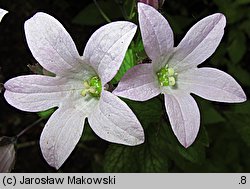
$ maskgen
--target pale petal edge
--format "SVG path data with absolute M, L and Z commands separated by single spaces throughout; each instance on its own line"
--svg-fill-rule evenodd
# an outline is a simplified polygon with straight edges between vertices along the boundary
M 233 77 L 226 73 L 220 70 L 214 68 L 204 67 L 202 68 L 191 69 L 184 73 L 179 75 L 179 84 L 182 89 L 195 94 L 199 96 L 208 100 L 220 102 L 231 103 L 238 103 L 243 102 L 247 100 L 246 94 L 244 92 L 242 88 Z
M 150 99 L 160 94 L 161 91 L 156 77 L 153 72 L 152 64 L 139 64 L 141 65 L 137 65 L 132 68 L 128 70 L 119 83 L 117 87 L 112 93 L 118 96 L 126 98 L 137 101 L 145 101 Z
M 103 86 L 108 82 L 115 76 L 119 69 L 125 56 L 125 54 L 135 34 L 137 29 L 136 25 L 130 22 L 124 21 L 117 21 L 105 25 L 100 28 L 96 31 L 93 34 L 88 41 L 85 47 L 83 55 L 83 60 L 94 68 L 96 72 L 100 78 Z
M 110 142 L 132 146 L 138 145 L 144 143 L 144 132 L 142 127 L 139 121 L 127 104 L 111 93 L 107 91 L 103 91 L 99 103 L 93 111 L 88 118 L 90 126 L 97 135 L 101 138 L 105 140 Z
M 49 119 L 42 132 L 40 139 L 40 145 L 43 156 L 49 165 L 58 169 L 59 169 L 66 160 L 70 155 L 79 141 L 83 131 L 84 125 L 85 116 L 79 111 L 73 108 L 67 107 L 57 109 L 52 115 Z
M 165 56 L 166 56 L 171 52 L 173 51 L 174 40 L 173 37 L 173 32 L 168 22 L 157 10 L 150 6 L 143 3 L 138 3 L 139 22 L 142 38 L 145 50 L 147 54 L 151 60 L 156 63 L 163 60 Z
M 175 68 L 179 72 L 183 71 L 190 68 L 194 68 L 203 62 L 213 54 L 218 46 L 224 34 L 224 29 L 226 25 L 226 19 L 224 15 L 220 13 L 216 13 L 202 19 L 193 26 L 190 29 L 175 49 L 175 51 L 169 63 L 171 67 Z
M 179 142 L 186 148 L 187 148 L 191 145 L 192 145 L 196 138 L 199 130 L 200 124 L 200 113 L 197 104 L 191 95 L 187 94 L 166 94 L 164 95 L 165 99 L 165 105 L 166 109 L 172 129 Z

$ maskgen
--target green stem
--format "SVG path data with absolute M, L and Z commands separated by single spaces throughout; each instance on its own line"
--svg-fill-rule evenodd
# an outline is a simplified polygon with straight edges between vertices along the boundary
M 135 0 L 133 0 L 132 3 L 132 5 L 129 16 L 129 20 L 132 20 L 133 16 L 133 15 L 134 10 Z
M 100 13 L 107 22 L 110 23 L 111 21 L 108 17 L 103 11 L 99 5 L 96 0 L 93 0 L 96 6 Z
M 17 133 L 16 138 L 19 138 L 21 136 L 34 126 L 41 122 L 43 119 L 44 118 L 41 118 L 37 120 L 28 126 L 18 134 Z
M 123 3 L 119 1 L 118 4 L 123 16 L 125 19 L 126 20 L 130 20 L 127 14 L 127 13 L 124 8 L 124 3 Z
M 20 149 L 30 147 L 35 145 L 36 143 L 36 141 L 28 141 L 30 142 L 26 142 L 19 144 L 17 144 L 17 148 Z

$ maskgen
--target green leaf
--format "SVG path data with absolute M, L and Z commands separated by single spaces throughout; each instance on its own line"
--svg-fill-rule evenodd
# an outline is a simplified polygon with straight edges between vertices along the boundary
M 169 151 L 168 154 L 170 154 L 173 160 L 175 160 L 175 156 L 176 157 L 180 158 L 181 157 L 193 163 L 197 164 L 201 164 L 205 159 L 205 150 L 204 143 L 208 143 L 200 140 L 204 140 L 204 137 L 197 137 L 197 138 L 191 146 L 187 148 L 185 148 L 179 143 L 172 130 L 170 125 L 164 124 L 163 127 L 165 128 L 165 132 L 167 135 L 167 143 Z
M 230 123 L 232 126 L 240 136 L 245 143 L 250 147 L 250 118 L 249 114 L 243 114 L 239 113 L 227 112 L 226 115 L 228 118 L 229 119 L 231 120 Z
M 137 146 L 133 147 L 118 145 L 110 145 L 105 155 L 104 167 L 104 171 L 109 172 L 168 172 L 168 159 L 167 154 L 168 148 L 167 150 L 166 136 L 162 128 L 159 124 L 153 124 L 145 130 L 145 136 L 146 140 L 145 140 L 144 144 Z
M 237 0 L 235 3 L 235 4 L 240 5 L 245 5 L 250 4 L 250 0 Z
M 136 39 L 134 43 L 131 43 L 131 48 L 133 49 L 134 53 L 135 60 L 135 64 L 139 64 L 140 63 L 145 59 L 148 57 L 145 51 L 142 39 L 140 32 Z
M 230 62 L 226 65 L 228 65 L 229 73 L 231 75 L 238 80 L 244 85 L 249 87 L 250 85 L 250 76 L 249 72 L 245 69 L 238 65 L 230 64 Z
M 107 172 L 125 172 L 123 173 L 130 172 L 137 172 L 138 170 L 136 159 L 136 151 L 133 149 L 137 147 L 132 147 L 120 145 L 111 144 L 106 152 L 105 157 L 106 157 L 104 161 L 104 171 Z
M 125 15 L 124 16 L 126 19 L 131 20 L 132 20 L 136 13 L 136 9 L 134 8 L 136 8 L 135 4 L 136 6 L 136 1 L 134 0 L 125 0 L 123 6 L 124 11 L 126 11 Z
M 46 119 L 48 118 L 55 112 L 56 108 L 52 108 L 45 111 L 42 111 L 37 113 L 41 118 Z
M 149 126 L 151 126 L 151 124 L 159 124 L 161 121 L 164 114 L 165 109 L 163 110 L 162 108 L 163 106 L 159 98 L 154 98 L 147 101 L 143 102 L 134 101 L 126 99 L 123 99 L 123 101 L 125 101 L 136 115 L 139 120 L 143 126 L 145 128 Z
M 234 37 L 231 38 L 233 38 L 231 43 L 228 49 L 229 56 L 233 63 L 239 63 L 241 61 L 247 50 L 246 42 L 246 38 L 243 32 L 237 31 Z
M 204 117 L 202 117 L 204 125 L 205 124 L 213 124 L 218 123 L 225 122 L 225 120 L 222 116 L 217 110 L 210 106 L 210 107 L 203 112 L 204 113 Z
M 205 127 L 203 126 L 201 126 L 200 131 L 197 137 L 197 139 L 198 143 L 199 143 L 206 147 L 209 147 L 209 139 L 207 131 Z
M 111 80 L 111 84 L 117 84 L 121 79 L 126 72 L 135 65 L 135 62 L 133 50 L 131 48 L 129 49 L 128 49 L 125 55 L 125 57 L 121 66 L 118 72 L 115 77 Z
M 246 102 L 238 104 L 234 104 L 232 107 L 232 112 L 239 114 L 246 114 L 250 115 L 250 110 L 249 112 L 250 108 L 250 101 L 246 101 Z
M 205 159 L 205 151 L 203 146 L 198 144 L 196 145 L 192 145 L 192 146 L 188 148 L 183 148 L 185 147 L 179 146 L 177 149 L 177 151 L 181 156 L 190 161 L 193 163 L 202 163 Z
M 205 100 L 201 99 L 198 99 L 199 103 L 197 104 L 202 104 L 198 107 L 200 107 L 201 113 L 201 123 L 205 125 L 211 124 L 215 124 L 224 122 L 226 121 L 224 117 L 220 114 L 220 112 L 215 109 L 214 106 L 211 105 L 211 103 Z
M 73 20 L 73 24 L 74 23 L 82 25 L 91 25 L 89 26 L 95 25 L 99 25 L 105 23 L 106 21 L 96 6 L 95 3 L 92 3 L 87 6 L 81 11 L 77 14 Z M 118 19 L 118 18 L 122 17 L 122 14 L 118 6 L 114 1 L 115 0 L 99 0 L 101 1 L 97 1 L 99 5 L 102 10 L 107 16 L 109 19 L 114 20 Z
M 243 31 L 247 34 L 248 38 L 250 38 L 250 29 L 249 31 L 250 25 L 250 20 L 249 19 L 245 19 L 247 20 L 241 22 L 239 28 L 239 29 Z
M 84 129 L 81 139 L 82 142 L 97 140 L 97 137 L 96 136 L 89 125 L 89 124 L 86 120 L 85 122 Z
M 158 123 L 158 125 L 154 125 L 152 124 L 145 132 L 146 141 L 144 145 L 142 145 L 142 150 L 137 152 L 138 154 L 138 160 L 140 167 L 141 172 L 167 172 L 168 170 L 168 157 L 166 151 L 168 150 L 166 135 L 163 131 L 162 125 L 161 127 Z

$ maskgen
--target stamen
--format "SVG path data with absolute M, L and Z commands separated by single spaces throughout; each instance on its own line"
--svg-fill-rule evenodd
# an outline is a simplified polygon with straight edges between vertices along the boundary
M 83 84 L 85 88 L 89 88 L 90 86 L 88 82 L 86 81 L 84 81 Z
M 174 69 L 173 68 L 169 68 L 168 71 L 169 76 L 173 76 L 174 74 Z
M 92 88 L 89 88 L 89 92 L 92 93 L 96 93 L 96 89 L 94 87 L 90 87 Z
M 176 74 L 173 68 L 169 68 L 169 66 L 167 65 L 161 69 L 157 72 L 157 76 L 160 84 L 162 86 L 174 86 L 176 83 L 177 72 Z
M 94 97 L 100 97 L 100 95 L 102 90 L 101 79 L 100 81 L 99 77 L 95 76 L 91 78 L 90 79 L 83 82 L 83 84 L 85 88 L 81 91 L 81 95 L 85 97 L 88 93 L 89 94 Z
M 169 77 L 169 84 L 170 86 L 174 86 L 176 82 L 175 83 L 175 78 L 173 77 Z
M 81 91 L 81 95 L 84 97 L 85 97 L 88 91 L 89 90 L 85 89 Z

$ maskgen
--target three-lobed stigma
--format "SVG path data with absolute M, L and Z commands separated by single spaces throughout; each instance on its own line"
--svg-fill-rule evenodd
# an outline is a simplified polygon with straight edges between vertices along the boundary
M 162 86 L 173 86 L 176 84 L 176 80 L 177 72 L 176 74 L 173 68 L 169 68 L 167 64 L 166 66 L 162 68 L 157 72 L 157 76 L 160 84 Z
M 88 94 L 94 97 L 100 97 L 100 96 L 102 89 L 101 81 L 99 77 L 95 76 L 93 77 L 92 77 L 88 80 L 83 82 L 83 84 L 85 88 L 85 89 L 82 90 L 81 93 L 82 96 L 86 96 Z

